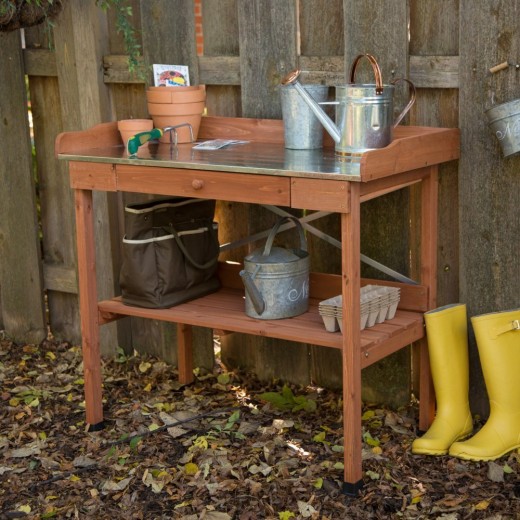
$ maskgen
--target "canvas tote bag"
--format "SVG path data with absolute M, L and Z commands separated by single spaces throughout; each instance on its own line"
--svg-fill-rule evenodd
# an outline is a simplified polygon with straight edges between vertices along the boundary
M 219 252 L 218 225 L 213 221 L 215 209 L 215 201 L 180 197 L 176 197 L 141 203 L 129 204 L 125 207 L 124 216 L 125 234 L 123 240 L 123 260 L 120 275 L 120 283 L 123 304 L 151 308 L 164 308 L 176 305 L 216 291 L 220 286 L 216 272 Z

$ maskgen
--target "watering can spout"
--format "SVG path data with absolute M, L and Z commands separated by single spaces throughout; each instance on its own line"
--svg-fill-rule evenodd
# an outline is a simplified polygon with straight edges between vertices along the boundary
M 242 278 L 245 288 L 250 298 L 254 308 L 258 315 L 262 315 L 265 309 L 265 302 L 260 292 L 256 286 L 250 273 L 246 272 L 245 270 L 241 270 L 239 274 Z
M 342 138 L 340 131 L 336 125 L 323 110 L 307 91 L 301 85 L 298 80 L 301 71 L 297 69 L 287 74 L 281 82 L 283 86 L 293 86 L 321 123 L 325 129 L 336 143 L 339 144 Z

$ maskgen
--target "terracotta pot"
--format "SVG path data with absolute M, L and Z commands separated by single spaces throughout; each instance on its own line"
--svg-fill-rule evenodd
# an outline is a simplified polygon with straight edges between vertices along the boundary
M 138 133 L 152 130 L 154 126 L 153 119 L 128 119 L 118 121 L 118 129 L 121 135 L 123 142 L 126 148 L 128 139 Z
M 177 116 L 197 114 L 202 114 L 205 106 L 205 100 L 200 102 L 190 103 L 148 103 L 148 111 L 152 118 L 155 116 Z
M 200 86 L 188 87 L 149 87 L 146 92 L 147 101 L 153 103 L 174 103 L 197 102 L 204 101 L 206 96 L 205 91 L 205 85 Z
M 182 87 L 149 87 L 146 92 L 148 103 L 148 111 L 154 122 L 154 127 L 162 129 L 184 123 L 188 123 L 192 126 L 193 134 L 193 139 L 196 140 L 200 126 L 201 119 L 205 106 L 205 85 Z M 188 127 L 182 127 L 177 130 L 177 143 L 184 143 L 191 142 L 191 135 Z M 170 137 L 168 132 L 159 141 L 163 143 L 170 143 Z

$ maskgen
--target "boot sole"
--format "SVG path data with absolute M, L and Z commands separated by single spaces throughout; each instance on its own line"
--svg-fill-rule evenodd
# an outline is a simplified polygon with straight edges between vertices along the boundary
M 421 449 L 417 450 L 412 449 L 412 453 L 415 455 L 447 455 L 449 452 L 449 447 L 444 450 Z M 463 441 L 470 437 L 473 432 L 473 428 L 471 431 L 463 433 L 463 434 L 456 438 L 453 442 Z
M 498 459 L 507 454 L 515 450 L 520 449 L 520 444 L 516 445 L 516 446 L 509 448 L 497 455 L 489 456 L 471 456 L 463 453 L 459 454 L 453 455 L 452 456 L 462 460 L 475 461 L 475 462 L 480 461 L 492 461 Z
M 448 450 L 412 450 L 413 455 L 432 455 L 437 456 L 444 455 L 448 454 Z

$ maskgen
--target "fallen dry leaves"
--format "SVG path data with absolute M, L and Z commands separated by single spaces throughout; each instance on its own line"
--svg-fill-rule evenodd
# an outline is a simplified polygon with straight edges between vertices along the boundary
M 183 519 L 187 520 L 320 519 L 367 518 L 520 519 L 520 455 L 516 452 L 490 463 L 469 463 L 446 457 L 412 457 L 409 447 L 415 436 L 415 406 L 397 411 L 368 406 L 363 410 L 364 488 L 358 499 L 350 499 L 339 492 L 342 479 L 343 451 L 341 394 L 326 390 L 260 382 L 251 375 L 227 371 L 219 365 L 212 374 L 198 374 L 194 385 L 180 386 L 175 370 L 160 360 L 135 354 L 127 356 L 120 352 L 117 358 L 104 363 L 105 429 L 97 433 L 86 432 L 84 420 L 83 379 L 80 347 L 48 339 L 39 345 L 17 345 L 4 339 L 0 344 L 0 518 Z

